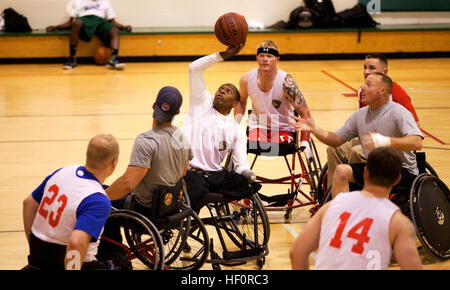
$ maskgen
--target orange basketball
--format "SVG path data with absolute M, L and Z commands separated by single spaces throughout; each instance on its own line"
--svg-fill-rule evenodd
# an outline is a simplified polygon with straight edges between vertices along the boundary
M 99 65 L 103 65 L 107 64 L 107 63 L 111 57 L 111 49 L 104 46 L 101 46 L 97 48 L 94 54 L 94 59 L 95 63 Z
M 247 37 L 248 31 L 248 25 L 246 21 L 245 17 L 237 13 L 231 12 L 223 15 L 218 18 L 216 22 L 214 31 L 217 39 L 223 44 L 227 46 L 237 46 L 241 43 L 245 43 Z

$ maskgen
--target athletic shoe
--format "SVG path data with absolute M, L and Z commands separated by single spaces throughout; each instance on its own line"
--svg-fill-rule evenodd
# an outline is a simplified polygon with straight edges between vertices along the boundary
M 107 62 L 107 66 L 111 69 L 122 70 L 124 69 L 126 65 L 125 64 L 120 62 L 116 59 L 110 59 L 108 63 Z
M 71 58 L 73 57 L 69 58 L 65 63 L 64 62 L 63 69 L 68 70 L 69 70 L 73 69 L 76 65 L 76 58 Z

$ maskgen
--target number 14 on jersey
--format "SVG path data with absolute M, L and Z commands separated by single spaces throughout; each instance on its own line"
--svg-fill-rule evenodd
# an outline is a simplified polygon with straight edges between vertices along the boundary
M 353 252 L 357 254 L 362 254 L 364 250 L 364 244 L 369 242 L 370 238 L 368 234 L 373 222 L 373 218 L 365 218 L 358 223 L 348 231 L 347 236 L 348 238 L 355 239 L 356 241 L 351 250 Z M 331 240 L 329 246 L 336 248 L 340 248 L 342 244 L 342 235 L 349 219 L 350 219 L 351 213 L 347 212 L 344 212 L 339 216 L 340 222 L 337 228 L 334 236 Z

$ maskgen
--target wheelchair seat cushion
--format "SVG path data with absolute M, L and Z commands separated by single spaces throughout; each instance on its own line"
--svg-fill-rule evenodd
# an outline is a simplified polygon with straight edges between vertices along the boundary
M 296 139 L 296 132 L 280 131 L 273 131 L 259 128 L 255 128 L 248 132 L 247 143 L 247 152 L 258 155 L 269 156 L 283 156 L 296 153 L 297 152 Z
M 296 139 L 296 134 L 295 132 L 283 131 L 273 131 L 260 128 L 256 128 L 251 130 L 248 132 L 247 140 L 249 141 L 258 142 L 267 142 L 281 144 L 295 143 Z

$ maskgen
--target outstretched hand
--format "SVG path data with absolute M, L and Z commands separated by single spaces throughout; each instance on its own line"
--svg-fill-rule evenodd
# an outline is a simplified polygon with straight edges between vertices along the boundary
M 315 123 L 311 116 L 311 118 L 303 118 L 295 116 L 293 116 L 293 117 L 296 122 L 294 122 L 288 121 L 290 125 L 292 125 L 297 132 L 301 131 L 306 132 L 313 132 L 315 129 Z
M 244 47 L 245 43 L 242 43 L 237 46 L 230 46 L 224 51 L 220 52 L 221 55 L 224 60 L 227 59 L 228 59 L 235 55 L 239 53 L 243 47 Z

